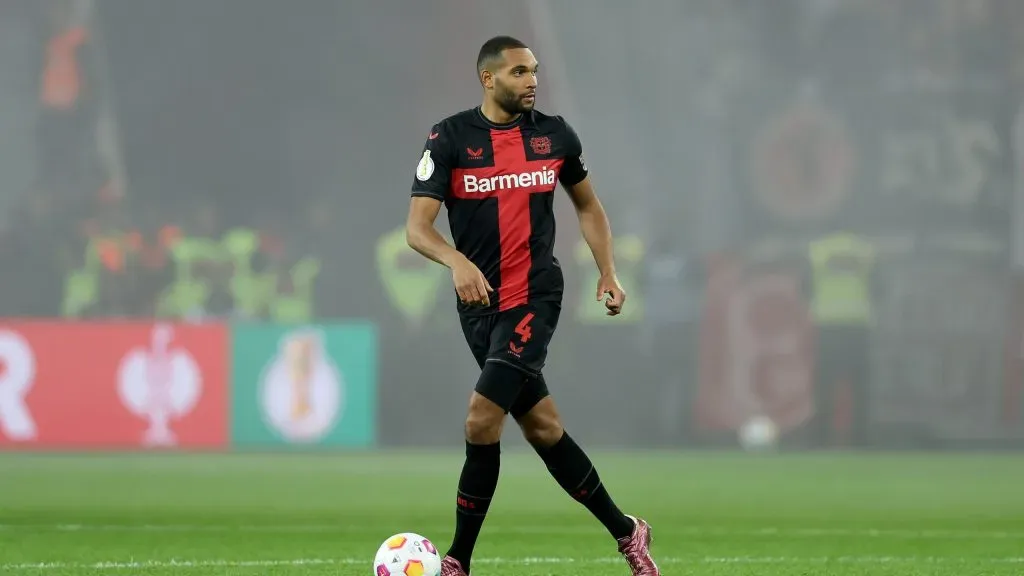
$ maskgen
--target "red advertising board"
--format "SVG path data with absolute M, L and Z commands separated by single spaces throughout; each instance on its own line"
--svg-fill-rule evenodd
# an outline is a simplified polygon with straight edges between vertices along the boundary
M 118 449 L 219 448 L 228 445 L 228 387 L 229 329 L 223 324 L 165 324 L 148 322 L 78 323 L 42 321 L 10 322 L 0 321 L 0 449 Z
M 707 309 L 701 325 L 698 389 L 695 417 L 698 429 L 705 431 L 733 432 L 753 417 L 769 417 L 784 432 L 796 428 L 813 416 L 814 334 L 808 309 L 800 294 L 798 276 L 785 270 L 754 270 L 739 261 L 722 260 L 713 265 L 709 276 Z

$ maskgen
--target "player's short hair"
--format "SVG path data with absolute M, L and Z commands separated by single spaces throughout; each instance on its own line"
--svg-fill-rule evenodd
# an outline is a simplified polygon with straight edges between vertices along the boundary
M 477 60 L 477 71 L 478 75 L 494 61 L 501 58 L 503 50 L 512 49 L 529 48 L 524 42 L 510 36 L 497 36 L 488 40 L 481 46 Z

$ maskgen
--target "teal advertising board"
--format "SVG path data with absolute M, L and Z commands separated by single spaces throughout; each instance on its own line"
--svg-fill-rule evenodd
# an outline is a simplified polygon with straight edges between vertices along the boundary
M 232 443 L 239 447 L 363 447 L 373 445 L 375 438 L 377 359 L 377 334 L 373 324 L 361 324 L 292 326 L 235 324 L 233 328 L 232 359 Z

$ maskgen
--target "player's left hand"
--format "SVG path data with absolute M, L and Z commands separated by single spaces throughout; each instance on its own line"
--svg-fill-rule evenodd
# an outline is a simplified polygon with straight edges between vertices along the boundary
M 607 275 L 602 275 L 599 279 L 597 289 L 597 301 L 603 300 L 607 294 L 611 296 L 604 301 L 608 316 L 613 316 L 620 314 L 623 305 L 626 299 L 626 294 L 614 273 Z

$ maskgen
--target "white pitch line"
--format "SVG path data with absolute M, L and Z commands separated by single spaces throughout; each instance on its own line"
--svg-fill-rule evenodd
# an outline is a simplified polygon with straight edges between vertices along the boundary
M 846 537 L 861 538 L 885 538 L 919 540 L 940 539 L 963 540 L 1024 540 L 1024 531 L 964 530 L 929 530 L 854 528 L 770 527 L 743 529 L 716 527 L 667 527 L 655 526 L 656 531 L 666 534 L 696 536 L 786 537 L 791 538 Z M 138 524 L 0 524 L 0 531 L 20 532 L 25 531 L 161 533 L 218 533 L 247 532 L 280 534 L 293 533 L 345 533 L 355 531 L 365 532 L 366 525 L 338 524 L 298 524 L 294 525 L 260 524 L 238 525 Z M 604 533 L 600 527 L 525 526 L 519 527 L 495 526 L 487 530 L 494 533 L 571 534 Z M 423 531 L 447 529 L 447 525 L 427 526 L 419 528 Z
M 680 534 L 716 536 L 748 536 L 812 538 L 817 537 L 836 537 L 920 539 L 1024 539 L 1024 532 L 1017 531 L 969 530 L 940 530 L 886 529 L 866 528 L 854 529 L 832 528 L 786 528 L 770 527 L 751 529 L 717 528 L 712 527 L 681 528 Z
M 118 561 L 87 563 L 59 562 L 15 563 L 0 565 L 0 571 L 37 571 L 74 569 L 79 570 L 109 571 L 132 569 L 161 569 L 283 567 L 355 565 L 371 565 L 372 561 L 365 558 L 348 558 L 322 559 L 309 558 L 286 560 L 178 560 Z M 1024 564 L 1024 557 L 983 557 L 847 556 L 824 557 L 772 556 L 739 556 L 735 557 L 698 557 L 692 558 L 670 557 L 657 558 L 658 564 L 689 564 L 693 565 L 712 564 L 787 564 L 791 565 L 816 564 Z M 474 564 L 507 565 L 511 566 L 576 564 L 585 565 L 621 563 L 623 559 L 618 557 L 577 558 L 561 557 L 537 557 L 503 558 L 474 558 Z

